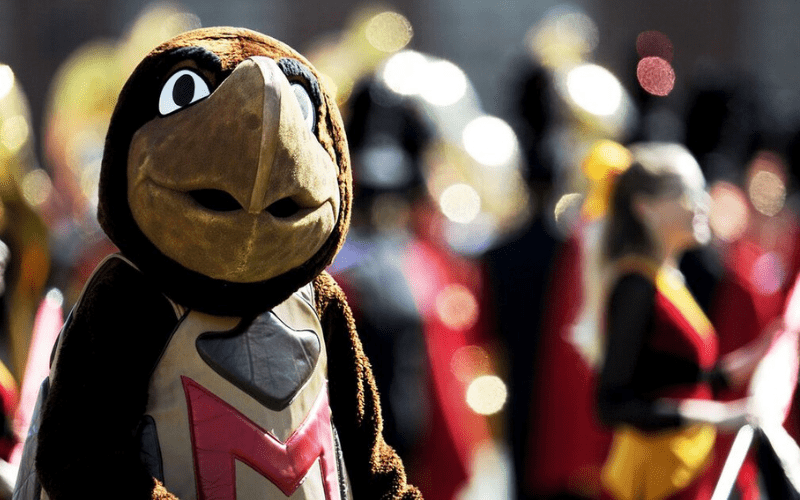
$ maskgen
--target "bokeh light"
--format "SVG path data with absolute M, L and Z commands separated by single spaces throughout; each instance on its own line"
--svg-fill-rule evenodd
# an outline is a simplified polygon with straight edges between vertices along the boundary
M 696 210 L 692 220 L 693 235 L 695 239 L 699 244 L 704 245 L 708 244 L 711 241 L 712 235 L 708 214 L 706 210 Z
M 752 176 L 748 186 L 748 195 L 754 208 L 761 213 L 768 216 L 773 216 L 780 212 L 784 205 L 786 194 L 786 186 L 782 179 L 774 173 L 764 170 L 759 170 Z
M 482 164 L 495 167 L 507 164 L 514 154 L 517 148 L 517 141 L 516 136 L 510 126 L 502 119 L 491 116 L 480 116 L 469 122 L 465 127 L 462 134 L 463 146 L 470 156 Z
M 618 79 L 606 69 L 598 65 L 592 64 L 583 64 L 570 70 L 567 76 L 566 84 L 569 95 L 576 104 L 588 112 L 600 116 L 611 116 L 619 110 L 623 99 L 623 89 Z
M 101 165 L 101 159 L 98 158 L 86 164 L 79 174 L 79 184 L 82 191 L 92 207 L 98 206 L 99 198 L 99 184 Z
M 396 233 L 401 228 L 409 227 L 411 217 L 411 211 L 410 202 L 404 197 L 394 193 L 386 193 L 375 196 L 370 212 L 370 218 L 372 223 L 377 229 L 392 233 Z
M 333 97 L 337 104 L 346 102 L 352 90 L 352 81 L 348 82 L 350 86 L 346 85 L 342 88 L 337 80 L 327 74 L 323 73 L 320 75 L 321 83 Z
M 668 36 L 661 32 L 653 30 L 643 32 L 638 35 L 636 41 L 636 49 L 640 58 L 653 57 L 658 57 L 668 62 L 672 62 L 674 51 L 673 45 Z
M 30 132 L 29 126 L 26 117 L 22 115 L 16 115 L 5 120 L 0 128 L 0 141 L 6 149 L 12 153 L 16 153 L 25 143 L 28 139 Z
M 4 64 L 0 64 L 0 99 L 5 98 L 14 86 L 15 79 L 14 74 L 12 70 L 9 66 Z
M 366 38 L 371 45 L 382 52 L 391 53 L 399 51 L 409 43 L 413 35 L 413 30 L 411 24 L 405 16 L 395 12 L 383 12 L 370 19 L 366 26 L 365 31 Z
M 599 31 L 595 22 L 584 12 L 572 6 L 566 5 L 560 5 L 550 10 L 541 21 L 532 27 L 526 35 L 526 41 L 529 49 L 545 66 L 558 67 L 567 64 L 573 64 L 580 61 L 597 47 L 599 39 Z
M 709 225 L 714 234 L 723 241 L 730 242 L 737 240 L 743 235 L 749 225 L 749 211 L 746 197 L 742 191 L 736 186 L 727 182 L 717 182 L 710 191 L 711 203 L 709 215 Z
M 554 218 L 559 228 L 565 231 L 571 226 L 578 213 L 582 198 L 581 194 L 577 193 L 567 193 L 560 198 L 556 204 L 554 210 Z
M 386 62 L 382 72 L 383 80 L 390 89 L 398 94 L 407 96 L 419 93 L 426 77 L 425 70 L 428 64 L 427 60 L 422 54 L 412 51 L 404 51 L 396 54 L 389 58 Z
M 362 151 L 354 156 L 354 160 L 360 164 L 359 173 L 359 180 L 364 186 L 373 188 L 386 189 L 398 188 L 406 185 L 413 180 L 414 174 L 412 160 L 406 150 L 392 138 L 383 136 L 373 139 L 374 143 L 364 147 Z
M 438 317 L 448 328 L 461 331 L 469 329 L 477 322 L 479 314 L 479 306 L 477 300 L 469 289 L 462 285 L 458 284 L 453 284 L 447 286 L 437 294 L 435 301 L 435 306 Z
M 676 76 L 674 70 L 668 61 L 659 57 L 652 56 L 641 59 L 637 66 L 637 79 L 642 88 L 649 93 L 658 96 L 667 96 L 674 88 Z
M 480 196 L 474 188 L 467 184 L 459 183 L 447 187 L 442 193 L 439 200 L 440 207 L 443 214 L 452 221 L 463 224 L 467 224 L 473 221 L 479 213 L 481 208 L 481 200 Z
M 448 106 L 457 102 L 466 94 L 467 88 L 467 78 L 463 71 L 457 66 L 451 62 L 443 60 L 431 62 L 427 64 L 425 72 L 426 76 L 420 89 L 420 93 L 423 99 L 436 106 Z
M 607 140 L 600 140 L 595 143 L 582 163 L 583 171 L 587 178 L 594 181 L 599 181 L 605 178 L 609 174 L 622 172 L 630 166 L 632 159 L 631 153 L 623 146 L 615 141 Z
M 198 16 L 190 12 L 185 11 L 177 4 L 169 2 L 155 2 L 148 5 L 135 20 L 120 46 L 119 62 L 124 76 L 130 74 L 137 64 L 148 52 L 161 43 L 183 32 L 198 28 L 202 25 Z
M 491 415 L 500 411 L 505 404 L 507 397 L 507 388 L 505 383 L 498 377 L 494 375 L 483 375 L 474 379 L 469 385 L 467 391 L 466 398 L 468 406 L 475 412 L 482 415 Z
M 750 279 L 756 290 L 763 295 L 770 295 L 778 291 L 784 284 L 787 276 L 786 267 L 779 255 L 774 252 L 766 252 L 757 258 L 752 268 Z
M 445 225 L 444 232 L 445 239 L 449 246 L 462 255 L 475 256 L 481 255 L 494 245 L 498 240 L 498 226 L 494 217 L 490 213 L 480 212 L 476 218 L 468 224 L 458 223 L 448 220 Z
M 40 205 L 47 201 L 51 194 L 53 186 L 49 176 L 43 169 L 35 169 L 25 174 L 21 183 L 21 188 L 23 196 L 30 205 L 35 207 Z
M 556 34 L 561 41 L 571 41 L 583 53 L 587 54 L 593 51 L 597 47 L 599 39 L 599 31 L 595 22 L 585 12 L 567 7 L 562 7 L 566 11 L 561 11 L 557 10 L 552 13 L 555 20 L 554 26 Z
M 469 86 L 467 77 L 461 68 L 446 60 L 433 60 L 418 52 L 407 50 L 398 53 L 387 59 L 381 73 L 382 78 L 388 88 L 400 95 L 405 96 L 419 95 L 429 104 L 443 107 L 453 105 L 459 101 L 466 95 Z
M 490 362 L 488 353 L 483 347 L 472 345 L 460 347 L 456 350 L 451 359 L 451 371 L 458 380 L 465 383 L 479 376 L 487 374 L 490 369 Z
M 55 303 L 53 304 L 60 307 L 63 304 L 64 300 L 63 294 L 60 290 L 56 288 L 52 288 L 47 292 L 46 296 L 46 300 Z

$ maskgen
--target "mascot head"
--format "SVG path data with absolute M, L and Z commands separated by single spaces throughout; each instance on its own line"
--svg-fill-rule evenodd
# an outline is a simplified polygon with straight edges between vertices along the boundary
M 172 299 L 184 306 L 215 314 L 248 315 L 273 307 L 321 272 L 330 263 L 343 242 L 349 222 L 351 191 L 350 166 L 342 121 L 332 96 L 326 91 L 320 77 L 305 58 L 281 42 L 252 31 L 233 28 L 209 28 L 188 32 L 158 46 L 139 64 L 123 88 L 110 123 L 102 165 L 98 214 L 102 227 L 117 246 Z

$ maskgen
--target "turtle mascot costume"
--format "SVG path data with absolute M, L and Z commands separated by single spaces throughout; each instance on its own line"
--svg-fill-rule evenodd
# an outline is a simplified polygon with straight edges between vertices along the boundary
M 384 440 L 377 391 L 342 290 L 324 270 L 342 245 L 350 219 L 351 177 L 346 139 L 337 106 L 308 60 L 283 43 L 245 29 L 215 28 L 190 31 L 158 46 L 137 67 L 122 90 L 108 130 L 101 175 L 98 213 L 102 227 L 121 252 L 105 258 L 90 278 L 62 330 L 24 452 L 15 498 L 75 499 L 79 498 L 217 500 L 265 499 L 422 499 L 418 490 L 407 484 L 401 460 Z

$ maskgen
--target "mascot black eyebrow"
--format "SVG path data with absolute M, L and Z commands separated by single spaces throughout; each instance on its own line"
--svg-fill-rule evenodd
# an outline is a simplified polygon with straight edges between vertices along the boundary
M 337 107 L 310 64 L 287 45 L 255 32 L 233 28 L 208 28 L 185 33 L 155 48 L 139 65 L 123 88 L 109 127 L 101 172 L 99 220 L 120 251 L 99 264 L 64 325 L 26 447 L 15 498 L 222 499 L 421 499 L 419 491 L 407 484 L 401 460 L 383 440 L 378 394 L 342 290 L 324 270 L 341 246 L 350 220 L 351 181 L 346 140 Z

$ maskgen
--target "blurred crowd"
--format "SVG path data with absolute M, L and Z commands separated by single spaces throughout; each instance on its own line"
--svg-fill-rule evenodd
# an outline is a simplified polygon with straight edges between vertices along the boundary
M 616 178 L 631 166 L 635 144 L 671 143 L 693 157 L 705 177 L 709 231 L 706 244 L 686 252 L 678 264 L 685 283 L 716 332 L 721 357 L 757 340 L 785 315 L 800 265 L 800 116 L 794 128 L 765 128 L 753 81 L 715 68 L 682 80 L 688 97 L 685 110 L 668 109 L 661 100 L 675 87 L 672 44 L 665 33 L 645 31 L 629 44 L 637 55 L 628 75 L 616 75 L 590 60 L 598 30 L 582 11 L 561 6 L 533 25 L 500 93 L 507 97 L 503 116 L 487 115 L 467 75 L 452 62 L 410 49 L 414 30 L 399 12 L 364 9 L 343 31 L 312 46 L 305 53 L 334 88 L 347 125 L 355 188 L 353 221 L 346 245 L 329 271 L 345 289 L 382 395 L 386 439 L 404 458 L 410 479 L 428 500 L 601 499 L 601 473 L 611 447 L 612 431 L 598 418 L 596 393 L 603 348 L 601 281 L 593 257 L 600 243 L 596 228 L 605 221 Z M 93 42 L 77 50 L 54 77 L 41 131 L 33 130 L 25 96 L 10 67 L 0 66 L 0 232 L 3 285 L 0 312 L 0 389 L 4 415 L 0 457 L 12 463 L 30 415 L 30 394 L 44 375 L 60 316 L 67 314 L 96 263 L 113 249 L 96 222 L 97 185 L 106 129 L 120 87 L 140 58 L 163 39 L 201 24 L 196 16 L 169 4 L 148 7 L 120 40 Z M 786 498 L 786 472 L 769 448 L 755 444 L 737 476 L 735 499 Z M 718 436 L 708 465 L 719 477 L 734 440 L 734 433 Z M 791 403 L 783 426 L 792 438 L 800 436 L 800 414 Z M 735 400 L 748 395 L 747 384 L 717 393 L 720 400 Z

